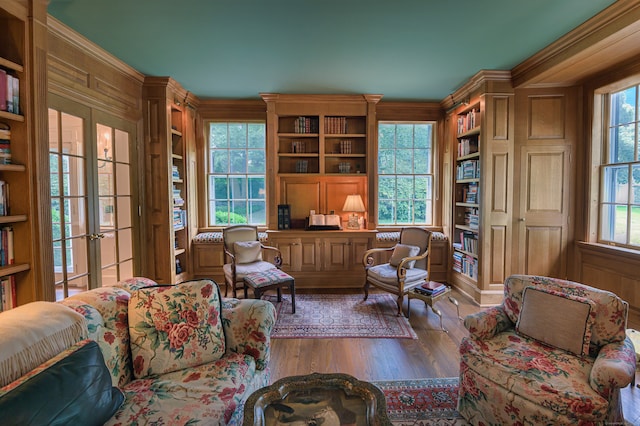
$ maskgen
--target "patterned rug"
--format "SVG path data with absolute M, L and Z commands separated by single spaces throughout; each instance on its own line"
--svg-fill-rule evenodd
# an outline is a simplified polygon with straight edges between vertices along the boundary
M 262 297 L 276 305 L 277 311 L 277 319 L 271 338 L 408 338 L 417 339 L 417 336 L 405 316 L 396 316 L 397 308 L 394 296 L 387 294 L 370 294 L 368 300 L 364 302 L 362 294 L 296 294 L 296 313 L 292 315 L 290 295 L 286 294 L 282 296 L 282 302 L 278 304 L 276 295 L 267 295 Z
M 469 424 L 457 413 L 458 378 L 442 378 L 386 381 L 373 381 L 372 383 L 381 388 L 386 397 L 387 409 L 389 418 L 394 426 L 423 426 L 427 425 L 446 426 L 461 426 Z

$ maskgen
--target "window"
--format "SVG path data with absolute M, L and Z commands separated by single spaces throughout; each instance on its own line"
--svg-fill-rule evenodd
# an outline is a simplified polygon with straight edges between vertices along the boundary
M 208 157 L 207 174 L 208 226 L 225 226 L 237 224 L 266 225 L 266 153 L 265 146 L 266 126 L 264 122 L 210 122 L 208 127 L 209 141 L 207 152 Z
M 640 86 L 634 86 L 609 94 L 606 143 L 601 171 L 600 224 L 600 241 L 607 242 L 633 247 L 640 247 L 640 169 L 638 135 L 638 92 Z
M 382 122 L 378 123 L 378 225 L 431 225 L 433 221 L 433 134 L 434 124 L 430 122 Z

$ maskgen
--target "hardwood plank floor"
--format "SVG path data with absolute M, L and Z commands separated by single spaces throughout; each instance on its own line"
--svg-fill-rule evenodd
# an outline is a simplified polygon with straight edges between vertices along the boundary
M 288 376 L 315 373 L 345 373 L 365 381 L 449 377 L 457 377 L 459 373 L 459 358 L 458 348 L 462 338 L 468 334 L 457 314 L 455 306 L 444 298 L 435 305 L 442 313 L 444 326 L 449 332 L 441 332 L 438 316 L 431 309 L 419 300 L 412 300 L 411 307 L 410 323 L 418 336 L 418 340 L 410 339 L 362 339 L 350 338 L 324 339 L 272 339 L 271 375 L 273 381 Z M 640 387 L 630 386 L 622 390 L 622 399 L 625 419 L 635 425 L 640 425 Z M 458 300 L 461 317 L 477 312 L 481 309 L 454 289 L 451 295 Z M 628 328 L 640 329 L 640 312 L 632 311 L 629 316 Z M 640 375 L 636 374 L 638 383 L 640 383 Z

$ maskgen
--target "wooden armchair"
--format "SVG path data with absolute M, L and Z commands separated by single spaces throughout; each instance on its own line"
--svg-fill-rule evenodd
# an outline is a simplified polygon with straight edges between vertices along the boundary
M 363 265 L 365 269 L 364 300 L 368 299 L 369 285 L 373 286 L 397 296 L 398 315 L 402 314 L 402 305 L 405 294 L 415 287 L 424 283 L 429 280 L 431 238 L 432 232 L 422 228 L 410 227 L 401 230 L 399 243 L 390 248 L 375 248 L 365 251 L 363 258 Z M 392 251 L 392 255 L 388 263 L 376 264 L 376 254 Z
M 225 297 L 227 297 L 228 289 L 232 287 L 233 297 L 237 298 L 237 289 L 244 288 L 244 277 L 250 273 L 266 271 L 270 269 L 279 269 L 282 263 L 281 254 L 280 250 L 274 247 L 263 245 L 259 240 L 257 227 L 249 225 L 234 225 L 223 229 L 223 238 L 225 258 L 225 263 L 223 267 L 225 279 Z M 270 256 L 262 256 L 265 251 L 272 252 Z

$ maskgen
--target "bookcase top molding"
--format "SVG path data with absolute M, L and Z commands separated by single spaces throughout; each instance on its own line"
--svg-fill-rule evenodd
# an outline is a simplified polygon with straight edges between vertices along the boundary
M 380 101 L 384 95 L 380 94 L 341 95 L 339 94 L 332 95 L 310 94 L 291 94 L 269 93 L 260 93 L 260 95 L 265 102 L 272 102 L 307 103 L 359 103 L 363 102 L 376 103 Z

